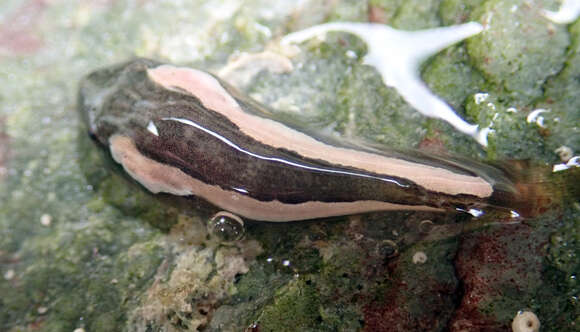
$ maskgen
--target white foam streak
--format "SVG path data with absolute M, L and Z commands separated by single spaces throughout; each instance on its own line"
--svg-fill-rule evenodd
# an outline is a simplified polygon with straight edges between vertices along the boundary
M 573 157 L 566 163 L 557 164 L 553 166 L 553 172 L 557 172 L 562 171 L 569 169 L 573 167 L 580 167 L 580 156 L 577 156 Z
M 421 62 L 440 51 L 466 38 L 480 33 L 484 28 L 481 24 L 474 22 L 453 26 L 417 31 L 405 31 L 397 30 L 382 24 L 364 23 L 338 22 L 319 25 L 287 35 L 281 40 L 281 44 L 298 43 L 314 37 L 323 35 L 330 31 L 343 31 L 355 34 L 366 42 L 368 48 L 368 52 L 364 59 L 364 63 L 374 67 L 380 72 L 384 83 L 388 86 L 395 88 L 407 103 L 425 116 L 442 119 L 461 132 L 471 136 L 485 147 L 488 139 L 478 130 L 478 126 L 464 121 L 447 103 L 432 92 L 421 79 L 419 69 Z
M 573 22 L 580 17 L 580 0 L 564 0 L 561 6 L 558 11 L 543 10 L 542 13 L 545 17 L 555 23 L 560 24 L 569 24 Z

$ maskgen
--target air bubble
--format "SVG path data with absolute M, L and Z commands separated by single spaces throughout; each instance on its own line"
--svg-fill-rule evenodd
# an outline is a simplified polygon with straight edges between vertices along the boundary
M 225 211 L 221 211 L 214 215 L 209 221 L 207 225 L 209 234 L 217 238 L 221 241 L 225 243 L 230 243 L 238 241 L 242 239 L 245 233 L 244 224 L 243 220 L 239 217 L 235 215 Z
M 383 240 L 380 244 L 378 249 L 380 255 L 386 258 L 390 258 L 395 256 L 398 255 L 398 247 L 397 243 L 391 240 Z

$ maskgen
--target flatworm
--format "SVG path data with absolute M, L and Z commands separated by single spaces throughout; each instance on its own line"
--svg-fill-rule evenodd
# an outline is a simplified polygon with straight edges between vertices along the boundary
M 97 71 L 89 75 L 82 81 L 79 96 L 79 109 L 91 135 L 131 177 L 152 193 L 163 193 L 183 197 L 200 198 L 218 207 L 249 219 L 269 221 L 291 221 L 386 210 L 463 211 L 490 206 L 510 208 L 518 195 L 516 187 L 503 171 L 484 164 L 412 154 L 406 155 L 361 147 L 356 148 L 324 137 L 308 134 L 308 130 L 280 122 L 265 107 L 242 95 L 226 83 L 205 71 L 159 63 L 146 59 L 136 59 L 126 63 Z

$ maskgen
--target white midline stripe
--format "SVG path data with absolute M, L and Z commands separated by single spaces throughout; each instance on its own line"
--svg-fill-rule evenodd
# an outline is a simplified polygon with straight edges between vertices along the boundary
M 342 203 L 308 202 L 297 204 L 286 204 L 279 201 L 262 202 L 235 191 L 224 190 L 218 186 L 207 184 L 192 177 L 175 167 L 160 163 L 141 154 L 136 147 L 132 139 L 126 136 L 114 135 L 109 140 L 111 154 L 114 160 L 123 166 L 127 173 L 146 188 L 153 193 L 167 193 L 182 196 L 194 195 L 200 197 L 221 208 L 249 219 L 280 222 L 311 219 L 378 211 L 393 210 L 416 210 L 440 212 L 444 210 L 425 206 L 410 206 L 370 200 Z
M 167 89 L 180 92 L 185 91 L 197 97 L 203 104 L 207 108 L 222 114 L 239 127 L 243 133 L 264 144 L 277 148 L 283 148 L 298 153 L 304 157 L 314 159 L 323 159 L 333 164 L 365 170 L 369 172 L 408 179 L 428 190 L 452 195 L 467 194 L 483 198 L 491 196 L 493 189 L 492 185 L 480 177 L 458 174 L 447 169 L 429 166 L 361 151 L 328 145 L 278 122 L 244 112 L 236 101 L 215 78 L 207 73 L 195 69 L 168 65 L 161 65 L 148 71 L 148 76 L 153 81 Z

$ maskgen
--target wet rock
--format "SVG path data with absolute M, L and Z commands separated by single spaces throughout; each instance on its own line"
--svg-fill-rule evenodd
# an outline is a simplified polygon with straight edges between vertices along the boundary
M 0 117 L 0 181 L 7 175 L 8 169 L 9 147 L 9 138 L 6 131 L 5 121 L 3 117 Z
M 565 60 L 566 49 L 570 42 L 565 26 L 556 25 L 546 19 L 541 13 L 544 1 L 503 0 L 485 1 L 471 13 L 471 19 L 481 22 L 485 28 L 484 32 L 468 41 L 467 48 L 476 68 L 481 71 L 488 81 L 501 89 L 505 89 L 510 99 L 517 100 L 517 106 L 525 105 L 542 94 L 542 86 L 549 77 L 558 73 L 563 67 Z
M 235 52 L 277 52 L 277 39 L 286 33 L 334 19 L 361 21 L 369 19 L 412 29 L 481 19 L 483 24 L 493 12 L 489 28 L 478 38 L 445 50 L 425 62 L 421 72 L 425 83 L 469 121 L 491 129 L 487 151 L 440 121 L 424 118 L 383 82 L 376 71 L 362 62 L 367 47 L 352 34 L 329 34 L 325 40 L 314 39 L 301 45 L 302 52 L 290 58 L 295 69 L 289 72 L 260 71 L 244 84 L 244 90 L 294 121 L 304 122 L 349 141 L 361 138 L 404 149 L 433 144 L 437 151 L 484 159 L 528 158 L 537 163 L 561 161 L 554 150 L 563 145 L 579 152 L 578 113 L 579 23 L 558 26 L 537 15 L 543 8 L 556 9 L 557 1 L 545 0 L 527 1 L 420 1 L 382 0 L 360 1 L 289 1 L 242 0 L 197 2 L 113 1 L 64 1 L 0 0 L 0 168 L 5 167 L 0 189 L 0 331 L 74 331 L 157 330 L 184 331 L 200 327 L 210 331 L 322 329 L 384 331 L 399 329 L 414 330 L 507 329 L 520 309 L 535 312 L 544 331 L 571 331 L 578 327 L 578 212 L 574 198 L 562 202 L 561 209 L 523 224 L 473 228 L 463 234 L 464 217 L 393 212 L 367 216 L 283 224 L 247 223 L 245 240 L 226 246 L 208 235 L 205 223 L 211 214 L 191 206 L 179 209 L 154 200 L 107 171 L 86 135 L 78 132 L 78 120 L 74 111 L 78 79 L 88 72 L 137 55 L 218 72 Z M 525 120 L 536 108 L 543 108 L 544 128 Z M 428 260 L 414 265 L 412 257 L 422 251 Z M 487 102 L 475 103 L 479 93 L 489 94 Z M 39 222 L 44 215 L 53 217 L 48 227 Z M 421 220 L 433 221 L 432 227 L 418 228 Z
M 542 284 L 542 276 L 543 262 L 546 255 L 546 228 L 534 228 L 528 225 L 517 224 L 511 225 L 499 226 L 471 234 L 461 235 L 461 242 L 455 262 L 458 276 L 462 281 L 463 296 L 450 324 L 451 331 L 498 331 L 508 329 L 515 313 L 525 308 L 533 307 L 538 299 L 535 299 L 535 292 Z

